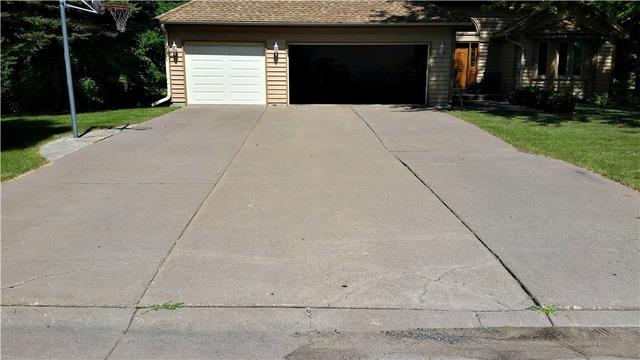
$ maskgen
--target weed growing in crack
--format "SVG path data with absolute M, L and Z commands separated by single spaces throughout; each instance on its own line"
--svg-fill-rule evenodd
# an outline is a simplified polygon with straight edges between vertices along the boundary
M 154 304 L 152 305 L 145 311 L 141 314 L 146 314 L 146 313 L 151 311 L 168 310 L 173 311 L 184 307 L 184 303 L 180 302 L 181 303 L 176 303 L 171 301 L 161 304 Z
M 548 315 L 556 313 L 559 309 L 556 305 L 550 304 L 546 305 L 538 306 L 535 308 L 535 310 L 543 313 L 546 315 Z

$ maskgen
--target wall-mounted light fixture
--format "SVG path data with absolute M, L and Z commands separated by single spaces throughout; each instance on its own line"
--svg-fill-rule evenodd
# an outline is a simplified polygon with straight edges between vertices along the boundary
M 277 41 L 274 43 L 273 50 L 274 62 L 277 63 L 278 61 L 279 51 L 279 47 Z
M 444 42 L 441 42 L 440 46 L 439 47 L 439 55 L 442 56 L 444 55 L 445 50 L 445 46 Z
M 174 40 L 169 50 L 170 52 L 170 56 L 172 56 L 176 61 L 177 59 L 178 53 L 178 49 L 177 45 Z

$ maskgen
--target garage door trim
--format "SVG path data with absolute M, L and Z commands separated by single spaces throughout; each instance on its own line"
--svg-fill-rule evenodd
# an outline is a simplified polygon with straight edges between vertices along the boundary
M 268 103 L 267 98 L 267 74 L 266 59 L 267 55 L 266 48 L 266 42 L 253 41 L 249 42 L 245 42 L 231 41 L 227 42 L 223 41 L 201 41 L 185 40 L 182 44 L 184 62 L 183 60 L 182 64 L 184 76 L 185 90 L 184 94 L 185 98 L 185 104 L 189 105 L 188 91 L 189 83 L 189 75 L 187 67 L 187 58 L 189 54 L 188 50 L 189 46 L 207 45 L 212 46 L 243 46 L 248 47 L 252 46 L 261 48 L 263 52 L 264 66 L 264 102 L 260 105 L 265 105 Z

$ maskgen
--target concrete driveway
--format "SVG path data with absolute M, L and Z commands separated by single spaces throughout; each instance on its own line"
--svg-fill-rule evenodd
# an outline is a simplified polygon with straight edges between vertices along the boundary
M 335 357 L 336 338 L 321 338 L 327 346 L 316 349 L 320 334 L 348 332 L 372 334 L 390 330 L 425 328 L 592 326 L 639 326 L 640 286 L 638 255 L 638 192 L 565 163 L 522 153 L 474 127 L 442 113 L 381 106 L 228 107 L 193 107 L 185 108 L 140 125 L 60 159 L 45 167 L 2 186 L 2 355 L 7 357 L 112 358 L 228 358 Z M 548 318 L 531 307 L 549 302 L 568 309 L 587 308 L 595 311 L 564 311 Z M 170 302 L 184 303 L 184 309 L 148 311 L 144 307 Z M 378 343 L 380 350 L 404 340 L 391 336 Z

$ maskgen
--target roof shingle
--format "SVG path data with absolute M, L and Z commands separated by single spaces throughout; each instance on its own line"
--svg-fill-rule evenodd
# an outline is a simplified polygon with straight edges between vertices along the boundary
M 157 17 L 162 23 L 197 24 L 236 24 L 325 25 L 425 24 L 468 23 L 468 19 L 453 14 L 438 6 L 426 1 L 376 0 L 193 0 L 181 6 L 162 14 Z

